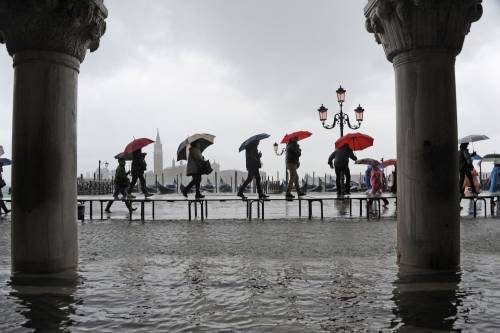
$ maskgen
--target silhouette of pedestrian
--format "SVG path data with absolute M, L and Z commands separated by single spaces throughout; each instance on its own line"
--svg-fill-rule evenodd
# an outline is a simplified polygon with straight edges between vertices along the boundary
M 120 158 L 118 161 L 119 164 L 115 172 L 114 185 L 114 195 L 113 193 L 114 200 L 113 200 L 108 201 L 107 205 L 104 212 L 111 213 L 110 209 L 114 202 L 114 201 L 119 199 L 119 195 L 121 194 L 127 208 L 131 211 L 135 211 L 137 209 L 132 207 L 131 202 L 126 200 L 130 195 L 128 194 L 129 180 L 128 176 L 129 172 L 126 172 L 125 167 L 125 160 Z
M 195 196 L 196 199 L 201 199 L 205 197 L 200 191 L 200 187 L 202 176 L 205 172 L 204 167 L 206 161 L 203 156 L 196 140 L 191 145 L 189 149 L 188 164 L 187 162 L 186 174 L 193 177 L 191 181 L 185 188 L 183 185 L 180 186 L 181 192 L 187 199 L 188 194 L 192 187 L 195 186 L 196 195 Z
M 301 151 L 300 147 L 298 143 L 298 138 L 295 137 L 290 140 L 287 145 L 286 150 L 286 163 L 287 169 L 289 173 L 289 180 L 286 193 L 286 199 L 293 199 L 294 197 L 291 193 L 293 186 L 296 189 L 298 196 L 302 196 L 306 194 L 300 190 L 299 179 L 297 172 L 297 170 L 300 166 L 300 161 Z
M 336 150 L 330 155 L 328 159 L 328 163 L 330 167 L 335 169 L 336 177 L 337 196 L 350 194 L 350 189 L 351 179 L 349 167 L 349 158 L 356 162 L 357 158 L 348 144 L 344 144 L 343 146 Z M 345 178 L 345 184 L 344 181 L 344 176 Z
M 475 156 L 477 152 L 470 154 L 468 150 L 468 143 L 461 143 L 460 148 L 458 153 L 459 165 L 459 192 L 461 196 L 464 196 L 464 181 L 466 176 L 468 179 L 470 184 L 474 184 L 473 176 L 471 172 L 473 168 L 472 159 L 471 157 Z M 478 194 L 473 185 L 472 188 L 472 192 L 475 196 Z
M 6 184 L 2 176 L 3 170 L 3 165 L 4 164 L 0 163 L 0 214 L 2 210 L 3 210 L 5 214 L 8 214 L 10 211 L 6 206 L 4 201 L 2 200 L 3 198 L 2 188 L 6 186 Z
M 261 162 L 261 158 L 262 154 L 258 151 L 258 147 L 259 141 L 256 141 L 246 146 L 245 150 L 246 158 L 246 166 L 248 173 L 247 179 L 243 182 L 238 191 L 237 195 L 243 199 L 247 199 L 246 198 L 243 193 L 244 189 L 248 186 L 253 179 L 255 179 L 258 193 L 260 199 L 265 199 L 269 197 L 263 193 L 261 185 L 261 178 L 259 170 L 262 166 Z
M 133 198 L 136 196 L 131 195 L 132 190 L 136 184 L 139 179 L 141 190 L 146 198 L 153 195 L 147 191 L 146 182 L 144 177 L 144 173 L 147 167 L 145 160 L 146 153 L 142 153 L 140 149 L 132 152 L 132 164 L 131 168 L 132 180 L 129 187 L 128 192 L 131 198 Z

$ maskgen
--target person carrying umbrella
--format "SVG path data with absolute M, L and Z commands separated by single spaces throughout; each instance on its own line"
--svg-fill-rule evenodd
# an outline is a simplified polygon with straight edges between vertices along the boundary
M 127 190 L 130 182 L 128 176 L 129 172 L 126 172 L 125 167 L 126 160 L 122 158 L 119 158 L 118 161 L 119 164 L 115 172 L 114 183 L 114 195 L 113 193 L 114 200 L 110 200 L 106 205 L 105 212 L 111 213 L 110 209 L 113 204 L 115 200 L 118 200 L 119 194 L 122 194 L 122 198 L 125 202 L 126 207 L 131 211 L 135 211 L 137 209 L 132 207 L 131 202 L 126 200 L 130 195 Z
M 458 153 L 459 165 L 459 192 L 461 196 L 464 196 L 464 181 L 466 176 L 468 179 L 470 184 L 474 184 L 473 176 L 471 172 L 473 168 L 472 160 L 472 156 L 476 156 L 476 151 L 471 154 L 469 153 L 468 148 L 469 143 L 465 142 L 460 144 L 460 148 Z M 474 196 L 478 194 L 478 193 L 473 185 L 471 189 Z
M 6 184 L 2 177 L 3 167 L 3 163 L 0 162 L 0 214 L 2 210 L 3 210 L 5 214 L 8 214 L 10 211 L 6 206 L 4 201 L 2 200 L 3 196 L 1 189 L 6 186 Z
M 297 172 L 297 170 L 300 166 L 300 162 L 301 150 L 298 141 L 298 137 L 292 137 L 288 142 L 286 148 L 286 159 L 287 169 L 289 173 L 289 180 L 286 192 L 286 199 L 293 199 L 294 197 L 291 193 L 293 187 L 295 187 L 297 192 L 297 196 L 302 196 L 306 194 L 300 190 L 299 179 Z
M 188 176 L 192 176 L 191 182 L 185 187 L 181 184 L 180 189 L 184 197 L 188 198 L 188 193 L 194 185 L 196 190 L 195 199 L 201 199 L 205 197 L 200 191 L 200 186 L 202 178 L 202 174 L 204 174 L 204 170 L 202 170 L 202 166 L 206 160 L 202 155 L 201 150 L 199 146 L 199 141 L 195 141 L 190 144 L 186 173 Z
M 139 179 L 141 190 L 146 198 L 153 195 L 147 191 L 146 182 L 144 175 L 145 169 L 146 171 L 147 165 L 145 159 L 146 153 L 142 153 L 141 149 L 139 149 L 132 152 L 132 164 L 131 168 L 132 180 L 130 184 L 128 189 L 128 193 L 130 198 L 136 197 L 132 195 L 132 190 L 135 186 Z
M 350 184 L 351 179 L 349 165 L 349 158 L 356 162 L 357 159 L 349 145 L 346 143 L 336 150 L 330 155 L 328 159 L 328 163 L 330 167 L 335 169 L 336 177 L 337 194 L 338 196 L 350 194 Z M 345 182 L 343 181 L 345 176 Z
M 243 193 L 244 189 L 248 186 L 253 179 L 255 179 L 258 193 L 260 199 L 265 199 L 269 197 L 263 193 L 261 185 L 261 178 L 259 170 L 262 167 L 261 160 L 262 153 L 258 151 L 259 140 L 250 142 L 245 148 L 246 160 L 246 166 L 248 173 L 247 179 L 243 182 L 238 191 L 237 196 L 241 197 L 243 200 L 247 198 Z

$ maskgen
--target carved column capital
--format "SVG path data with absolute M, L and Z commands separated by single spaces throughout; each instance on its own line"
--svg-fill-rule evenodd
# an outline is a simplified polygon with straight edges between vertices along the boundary
M 98 49 L 101 36 L 105 33 L 107 10 L 102 0 L 0 0 L 0 42 L 6 44 L 8 52 L 12 56 L 19 52 L 26 51 L 47 51 L 63 53 L 78 58 L 82 63 L 88 49 L 92 52 Z
M 466 36 L 470 30 L 471 24 L 482 17 L 482 0 L 370 0 L 365 8 L 366 24 L 367 31 L 374 34 L 377 42 L 383 45 L 388 60 L 392 61 L 397 54 L 417 49 L 437 49 L 446 50 L 456 56 L 460 53 Z

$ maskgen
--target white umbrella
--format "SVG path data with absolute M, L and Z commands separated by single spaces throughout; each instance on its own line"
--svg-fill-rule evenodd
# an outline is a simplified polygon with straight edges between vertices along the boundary
M 489 139 L 489 137 L 485 135 L 469 135 L 465 137 L 460 139 L 459 139 L 458 143 L 460 144 L 465 143 L 470 143 L 485 140 Z

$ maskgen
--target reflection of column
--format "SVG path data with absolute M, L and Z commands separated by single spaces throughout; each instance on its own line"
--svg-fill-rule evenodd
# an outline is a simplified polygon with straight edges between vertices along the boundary
M 63 1 L 43 0 L 31 1 L 5 0 L 0 2 L 0 41 L 5 42 L 9 53 L 14 58 L 14 70 L 13 154 L 12 185 L 13 189 L 12 266 L 14 272 L 35 273 L 50 273 L 76 267 L 78 258 L 76 211 L 76 138 L 77 86 L 79 67 L 88 49 L 95 51 L 105 30 L 105 19 L 107 12 L 102 0 L 69 0 Z
M 53 275 L 49 278 L 45 277 L 41 279 L 37 276 L 33 276 L 25 278 L 12 278 L 11 283 L 12 291 L 9 297 L 19 300 L 19 309 L 15 311 L 25 317 L 26 321 L 22 326 L 26 328 L 32 329 L 37 332 L 62 332 L 71 331 L 72 322 L 71 317 L 75 315 L 75 304 L 82 302 L 74 298 L 77 290 L 77 285 L 82 283 L 77 276 L 72 275 L 58 276 Z
M 472 22 L 478 20 L 482 13 L 481 0 L 406 0 L 402 1 L 386 0 L 370 0 L 365 9 L 367 31 L 375 34 L 376 41 L 383 45 L 388 60 L 394 64 L 396 83 L 398 182 L 398 260 L 401 264 L 438 269 L 458 266 L 460 257 L 460 235 L 458 195 L 457 126 L 454 65 Z
M 444 331 L 451 331 L 453 330 L 458 310 L 457 305 L 462 303 L 460 293 L 458 293 L 458 285 L 461 281 L 461 277 L 459 273 L 453 271 L 441 273 L 423 272 L 409 271 L 400 269 L 393 293 L 393 300 L 396 306 L 393 312 L 398 318 L 393 323 L 391 328 L 397 327 L 404 331 L 405 327 L 412 330 L 422 329 Z

